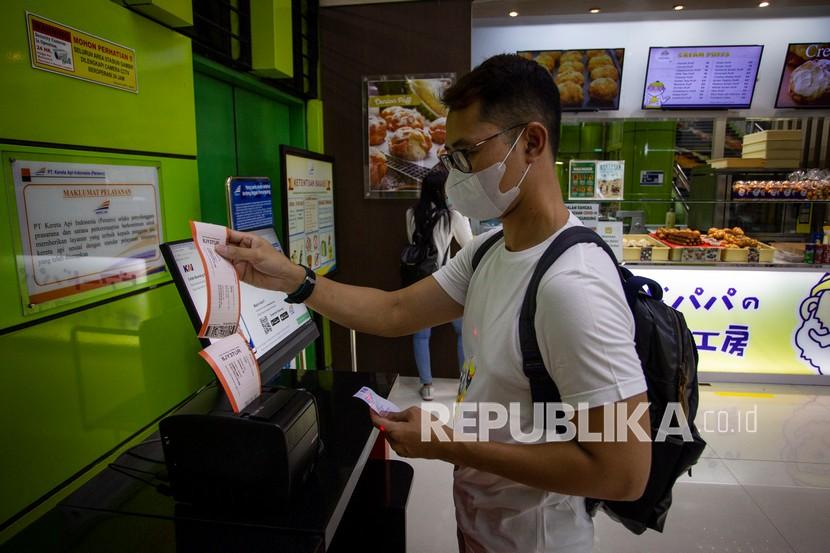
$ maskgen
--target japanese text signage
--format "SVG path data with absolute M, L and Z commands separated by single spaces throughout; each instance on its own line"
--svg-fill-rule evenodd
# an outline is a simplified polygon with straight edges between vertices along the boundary
M 633 267 L 633 273 L 654 279 L 664 287 L 664 302 L 682 312 L 693 335 L 700 355 L 699 370 L 719 372 L 816 375 L 830 373 L 830 274 L 817 271 L 759 270 L 721 270 L 709 268 L 655 268 Z
M 32 67 L 38 69 L 136 93 L 138 92 L 135 50 L 126 47 L 31 13 L 27 13 L 27 23 Z

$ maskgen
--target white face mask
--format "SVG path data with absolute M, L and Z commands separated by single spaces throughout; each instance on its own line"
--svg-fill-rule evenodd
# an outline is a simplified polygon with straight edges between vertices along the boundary
M 455 168 L 451 169 L 446 181 L 446 194 L 452 208 L 471 218 L 479 220 L 486 220 L 501 217 L 513 203 L 518 195 L 522 184 L 532 164 L 529 165 L 516 185 L 506 192 L 500 192 L 500 184 L 506 171 L 505 162 L 515 148 L 525 129 L 523 129 L 502 161 L 492 165 L 480 171 L 469 174 L 462 172 Z

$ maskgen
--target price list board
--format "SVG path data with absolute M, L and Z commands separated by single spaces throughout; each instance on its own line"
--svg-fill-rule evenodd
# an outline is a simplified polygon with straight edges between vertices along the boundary
M 751 104 L 763 47 L 759 46 L 713 46 L 709 47 L 689 47 L 651 48 L 643 101 L 643 109 L 736 109 L 749 108 Z

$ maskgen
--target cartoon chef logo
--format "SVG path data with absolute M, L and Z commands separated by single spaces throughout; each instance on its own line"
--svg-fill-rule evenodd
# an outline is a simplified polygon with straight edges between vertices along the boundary
M 816 285 L 811 289 L 810 296 L 803 300 L 800 306 L 801 325 L 796 331 L 794 338 L 795 343 L 800 353 L 800 357 L 820 374 L 830 374 L 830 273 L 825 273 Z
M 664 102 L 668 101 L 671 96 L 664 97 L 666 90 L 665 84 L 660 81 L 656 81 L 649 83 L 646 89 L 646 108 L 660 108 Z

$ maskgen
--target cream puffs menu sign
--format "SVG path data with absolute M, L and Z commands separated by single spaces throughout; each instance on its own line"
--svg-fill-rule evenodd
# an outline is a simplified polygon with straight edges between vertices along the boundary
M 430 75 L 364 78 L 365 140 L 365 196 L 369 198 L 389 198 L 416 197 L 424 177 L 439 161 L 438 157 L 444 150 L 447 110 L 441 101 L 442 94 L 453 82 L 454 74 Z
M 162 231 L 157 167 L 151 166 L 108 165 L 15 160 L 12 164 L 22 250 L 18 262 L 25 312 L 33 312 L 62 303 L 84 299 L 131 285 L 147 282 L 149 276 L 164 271 L 164 263 L 158 247 Z
M 292 261 L 309 267 L 318 274 L 325 275 L 335 270 L 336 266 L 333 188 L 333 158 L 306 151 L 282 147 L 284 197 L 283 202 L 284 235 L 287 239 L 286 251 Z

